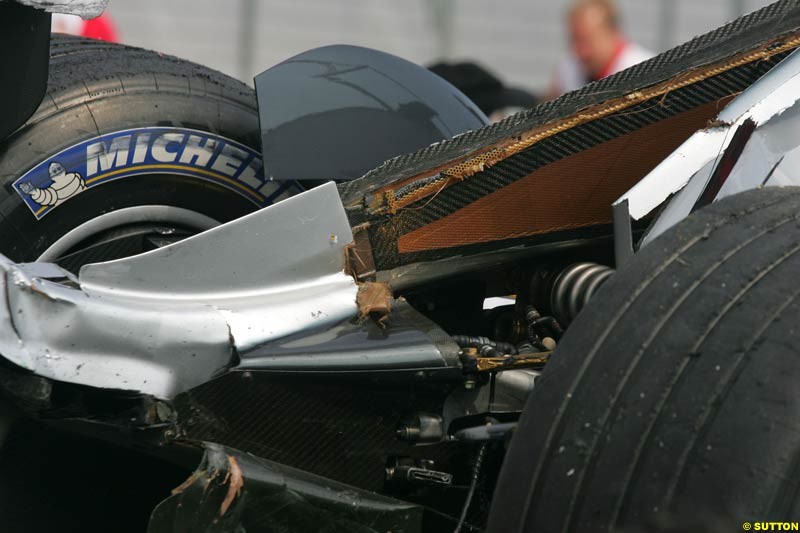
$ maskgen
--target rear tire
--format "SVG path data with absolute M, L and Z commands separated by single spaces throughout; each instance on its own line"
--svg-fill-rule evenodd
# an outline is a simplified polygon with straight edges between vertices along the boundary
M 20 178 L 42 166 L 47 180 L 47 163 L 57 161 L 59 152 L 88 153 L 88 141 L 96 142 L 99 136 L 154 131 L 193 131 L 205 137 L 234 142 L 257 155 L 260 138 L 255 93 L 242 83 L 204 67 L 158 53 L 110 43 L 55 34 L 51 42 L 48 93 L 35 114 L 0 146 L 0 252 L 17 261 L 31 261 L 42 257 L 53 260 L 51 247 L 69 232 L 107 214 L 128 208 L 179 208 L 125 211 L 139 214 L 113 228 L 85 236 L 80 242 L 67 240 L 59 250 L 60 255 L 73 254 L 69 268 L 76 268 L 85 262 L 110 259 L 146 250 L 148 245 L 138 243 L 154 232 L 185 236 L 241 216 L 299 190 L 286 190 L 262 203 L 247 195 L 262 185 L 251 186 L 233 177 L 226 188 L 224 179 L 202 179 L 205 168 L 191 175 L 183 169 L 171 170 L 168 165 L 149 165 L 156 170 L 123 173 L 92 186 L 86 177 L 87 188 L 58 205 L 37 220 L 36 208 L 20 189 Z M 263 189 L 268 197 L 279 185 L 266 183 Z M 74 253 L 93 246 L 91 252 L 77 258 Z M 126 161 L 135 162 L 132 147 Z M 178 142 L 169 149 L 178 150 Z
M 643 250 L 608 281 L 569 329 L 529 399 L 504 463 L 495 494 L 489 524 L 490 532 L 585 532 L 623 530 L 647 524 L 672 524 L 676 527 L 706 527 L 708 531 L 739 531 L 745 521 L 797 521 L 800 517 L 800 306 L 800 188 L 773 188 L 746 192 L 721 201 L 695 214 Z

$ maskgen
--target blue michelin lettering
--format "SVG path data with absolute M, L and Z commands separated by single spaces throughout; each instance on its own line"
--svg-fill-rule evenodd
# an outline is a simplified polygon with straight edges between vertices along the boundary
M 77 194 L 115 180 L 150 174 L 173 174 L 213 182 L 247 198 L 257 206 L 265 206 L 303 190 L 297 182 L 276 182 L 265 178 L 260 154 L 237 142 L 214 134 L 183 128 L 153 127 L 114 132 L 81 142 L 50 157 L 31 169 L 13 183 L 13 187 L 38 220 Z

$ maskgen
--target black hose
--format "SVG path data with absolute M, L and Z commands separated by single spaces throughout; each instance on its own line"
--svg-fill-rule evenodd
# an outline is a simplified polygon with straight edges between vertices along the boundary
M 559 340 L 563 333 L 563 329 L 557 320 L 551 316 L 542 316 L 534 306 L 528 305 L 525 309 L 525 318 L 527 325 L 528 337 L 531 342 L 536 345 L 541 345 L 541 340 L 537 330 L 543 326 L 549 330 L 551 335 L 555 340 Z
M 533 321 L 529 327 L 532 328 L 537 328 L 543 326 L 549 329 L 552 335 L 555 340 L 559 340 L 563 334 L 563 329 L 555 317 L 549 316 L 544 316 L 546 317 L 541 317 Z
M 464 525 L 478 482 L 480 475 L 480 471 L 488 444 L 484 443 L 479 448 L 473 469 L 471 482 L 461 514 L 454 533 L 459 533 Z
M 537 309 L 531 305 L 525 307 L 525 319 L 527 326 L 527 331 L 528 339 L 532 344 L 537 346 L 541 345 L 541 340 L 534 326 L 534 322 L 541 317 L 541 316 Z
M 516 347 L 511 343 L 494 341 L 486 337 L 459 335 L 455 335 L 451 337 L 462 348 L 472 347 L 477 349 L 481 352 L 487 352 L 480 354 L 487 357 L 492 357 L 509 354 L 514 355 L 517 353 Z M 488 349 L 495 349 L 494 355 L 487 355 Z

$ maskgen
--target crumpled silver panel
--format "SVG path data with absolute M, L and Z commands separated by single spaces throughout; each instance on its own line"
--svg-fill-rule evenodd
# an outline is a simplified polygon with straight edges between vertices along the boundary
M 636 220 L 641 219 L 669 200 L 665 207 L 642 240 L 641 245 L 645 245 L 689 215 L 710 179 L 721 157 L 739 127 L 746 121 L 752 121 L 756 128 L 715 200 L 739 192 L 761 186 L 782 185 L 800 185 L 800 176 L 795 170 L 795 163 L 800 157 L 800 136 L 797 131 L 800 114 L 800 51 L 795 51 L 723 109 L 711 126 L 694 134 L 636 185 L 615 202 L 615 206 L 627 201 L 630 217 Z
M 170 306 L 104 297 L 64 285 L 57 280 L 66 279 L 65 271 L 53 272 L 50 279 L 39 277 L 22 265 L 16 265 L 0 257 L 0 290 L 6 295 L 0 306 L 0 352 L 6 359 L 41 376 L 57 380 L 105 388 L 136 390 L 164 398 L 206 380 L 216 372 L 232 362 L 233 350 L 224 319 L 210 309 L 199 304 Z
M 78 280 L 55 265 L 39 263 L 20 265 L 0 256 L 0 354 L 14 363 L 47 378 L 98 387 L 135 390 L 166 399 L 206 381 L 236 362 L 238 352 L 285 336 L 326 327 L 357 314 L 355 281 L 345 273 L 345 247 L 353 238 L 334 183 L 329 183 L 178 243 L 134 257 L 83 267 Z
M 402 297 L 392 302 L 391 319 L 383 326 L 372 320 L 357 322 L 348 320 L 323 330 L 286 337 L 240 354 L 241 361 L 236 370 L 327 371 L 371 371 L 460 366 L 458 345 L 432 321 L 417 311 Z
M 17 3 L 29 6 L 49 12 L 54 13 L 61 13 L 77 15 L 85 19 L 89 19 L 97 17 L 106 9 L 109 0 L 11 0 Z

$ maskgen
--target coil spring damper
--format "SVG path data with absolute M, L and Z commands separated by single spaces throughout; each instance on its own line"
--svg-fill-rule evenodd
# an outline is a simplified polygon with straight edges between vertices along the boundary
M 562 326 L 567 326 L 575 317 L 608 278 L 614 273 L 614 269 L 607 266 L 589 262 L 574 263 L 560 271 L 553 271 L 534 274 L 530 286 L 530 294 L 532 301 L 536 302 L 538 307 L 548 310 Z

